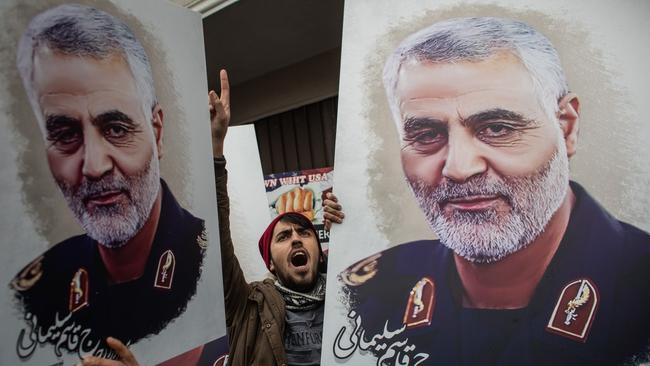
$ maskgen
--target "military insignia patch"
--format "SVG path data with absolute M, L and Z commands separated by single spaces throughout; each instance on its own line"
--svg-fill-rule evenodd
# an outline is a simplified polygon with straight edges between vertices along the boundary
M 159 260 L 158 267 L 156 273 L 156 278 L 154 283 L 154 287 L 164 289 L 171 289 L 172 285 L 174 272 L 175 268 L 175 256 L 171 250 L 166 250 L 161 256 Z
M 410 292 L 404 316 L 403 323 L 408 328 L 413 328 L 421 326 L 426 326 L 431 323 L 433 311 L 435 304 L 435 284 L 429 277 L 424 277 L 418 281 Z
M 26 291 L 36 284 L 43 274 L 42 265 L 43 256 L 40 256 L 33 261 L 28 265 L 14 278 L 10 284 L 12 288 L 18 291 Z
M 598 292 L 594 284 L 589 279 L 579 279 L 568 284 L 562 291 L 551 316 L 546 329 L 551 332 L 581 342 L 585 342 L 594 319 L 598 304 Z
M 224 366 L 227 364 L 228 356 L 227 354 L 221 356 L 214 362 L 213 366 Z
M 70 283 L 69 296 L 69 311 L 73 313 L 79 310 L 88 305 L 89 293 L 88 289 L 89 285 L 89 277 L 88 272 L 83 268 L 79 268 L 73 277 Z
M 381 252 L 360 261 L 347 268 L 341 275 L 341 281 L 349 286 L 355 287 L 363 284 L 375 276 L 378 270 L 377 268 L 378 260 L 381 256 Z

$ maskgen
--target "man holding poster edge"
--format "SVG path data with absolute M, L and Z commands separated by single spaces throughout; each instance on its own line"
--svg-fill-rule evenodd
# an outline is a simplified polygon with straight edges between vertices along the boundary
M 316 229 L 308 217 L 296 212 L 286 212 L 278 216 L 271 222 L 258 243 L 260 253 L 273 277 L 260 282 L 246 283 L 241 268 L 235 255 L 229 227 L 229 201 L 227 187 L 226 161 L 223 155 L 223 146 L 230 119 L 229 81 L 226 71 L 220 70 L 221 96 L 213 91 L 209 91 L 209 105 L 212 129 L 213 150 L 220 222 L 220 231 L 225 300 L 230 352 L 228 359 L 228 365 L 290 365 L 295 364 L 320 365 L 320 345 L 324 307 L 324 295 L 326 276 L 326 255 L 322 252 Z M 138 362 L 129 349 L 118 340 L 109 338 L 108 342 L 119 356 L 119 361 L 88 357 L 84 359 L 83 366 L 137 366 Z M 328 229 L 333 222 L 341 223 L 344 216 L 335 194 L 329 193 L 323 203 L 325 224 Z M 200 347 L 189 352 L 198 355 L 204 350 Z M 298 339 L 311 340 L 302 342 Z
M 335 340 L 334 356 L 343 361 L 357 350 L 367 350 L 385 362 L 397 362 L 407 357 L 415 364 L 616 364 L 644 353 L 650 332 L 649 301 L 647 263 L 650 258 L 650 235 L 612 217 L 575 182 L 569 182 L 568 159 L 576 153 L 580 111 L 579 97 L 568 90 L 557 53 L 547 38 L 523 22 L 494 18 L 460 18 L 436 23 L 406 38 L 388 59 L 383 72 L 387 98 L 401 139 L 401 157 L 404 174 L 429 224 L 440 240 L 408 243 L 377 253 L 350 266 L 339 276 L 349 297 L 348 316 L 354 325 L 342 327 Z

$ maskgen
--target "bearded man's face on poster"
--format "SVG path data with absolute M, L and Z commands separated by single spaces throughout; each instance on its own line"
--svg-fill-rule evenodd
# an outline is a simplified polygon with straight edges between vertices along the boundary
M 481 263 L 497 261 L 527 246 L 541 233 L 566 196 L 569 180 L 568 154 L 565 139 L 566 116 L 545 110 L 539 99 L 528 71 L 514 55 L 504 51 L 479 62 L 463 62 L 451 64 L 413 63 L 402 65 L 395 93 L 400 110 L 401 159 L 404 172 L 418 202 L 432 228 L 444 244 L 469 261 Z M 578 114 L 572 109 L 571 118 L 576 119 Z M 570 96 L 559 103 L 570 100 Z
M 159 152 L 162 146 L 162 121 L 158 106 L 148 116 L 131 71 L 121 55 L 112 55 L 105 59 L 65 55 L 45 49 L 37 51 L 34 60 L 34 85 L 44 123 L 43 127 L 47 158 L 52 175 L 59 186 L 71 210 L 86 232 L 100 244 L 110 247 L 119 247 L 135 236 L 146 222 L 159 191 Z

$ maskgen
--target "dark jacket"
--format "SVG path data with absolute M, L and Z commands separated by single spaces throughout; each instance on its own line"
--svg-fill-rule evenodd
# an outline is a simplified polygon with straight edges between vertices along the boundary
M 21 358 L 28 357 L 39 343 L 48 343 L 55 346 L 53 351 L 57 354 L 67 351 L 83 354 L 96 350 L 92 354 L 107 356 L 110 352 L 104 340 L 108 336 L 116 337 L 126 344 L 132 344 L 145 337 L 159 333 L 166 325 L 184 312 L 189 301 L 195 294 L 207 243 L 203 220 L 195 217 L 179 205 L 165 183 L 161 179 L 162 199 L 160 218 L 143 275 L 135 280 L 117 284 L 110 283 L 95 241 L 86 235 L 72 237 L 54 246 L 29 264 L 13 279 L 11 286 L 15 292 L 18 307 L 23 314 L 30 332 L 18 335 L 17 352 Z M 50 334 L 46 337 L 38 337 L 38 343 L 29 335 L 37 331 L 41 334 Z M 166 263 L 168 270 L 162 273 Z
M 285 324 L 285 306 L 283 298 L 276 289 L 271 279 L 257 282 L 247 283 L 235 254 L 229 227 L 229 200 L 227 190 L 227 174 L 225 168 L 225 159 L 215 159 L 215 177 L 217 190 L 218 212 L 221 248 L 224 288 L 226 320 L 229 340 L 229 359 L 228 364 L 232 366 L 267 365 L 287 365 L 287 360 L 284 348 L 283 339 Z
M 647 350 L 650 331 L 650 235 L 611 216 L 579 185 L 571 183 L 576 200 L 565 235 L 527 307 L 513 310 L 467 309 L 461 306 L 462 287 L 453 259 L 453 252 L 437 241 L 425 240 L 400 245 L 376 254 L 347 269 L 341 275 L 350 297 L 350 318 L 360 322 L 366 341 L 377 334 L 382 335 L 376 345 L 357 345 L 379 356 L 392 349 L 394 357 L 410 357 L 411 364 L 432 365 L 617 365 Z M 413 317 L 415 313 L 408 303 L 414 289 L 423 278 L 430 279 L 433 294 L 424 290 L 424 303 L 432 309 L 429 317 L 424 310 Z M 583 292 L 586 302 L 575 308 L 573 319 L 569 319 L 568 300 L 577 299 L 578 283 L 590 283 L 590 292 Z M 344 358 L 354 349 L 344 350 L 355 327 L 347 326 L 336 348 L 337 355 Z M 570 335 L 571 327 L 584 332 L 583 336 Z M 410 320 L 418 317 L 426 319 L 418 324 Z M 384 329 L 397 332 L 387 337 Z

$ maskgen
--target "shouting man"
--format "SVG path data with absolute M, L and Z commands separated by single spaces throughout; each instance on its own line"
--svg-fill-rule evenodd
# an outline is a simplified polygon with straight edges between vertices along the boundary
M 236 366 L 261 365 L 320 365 L 324 308 L 327 260 L 322 248 L 315 228 L 308 217 L 298 212 L 285 212 L 271 221 L 259 240 L 258 247 L 263 260 L 272 276 L 262 281 L 247 283 L 243 272 L 234 251 L 230 230 L 230 211 L 227 183 L 226 161 L 223 155 L 224 141 L 230 119 L 229 83 L 226 70 L 220 72 L 221 97 L 212 90 L 209 94 L 212 130 L 213 150 L 219 221 L 226 315 L 229 345 L 228 365 Z M 111 345 L 119 356 L 119 362 L 91 357 L 84 358 L 84 366 L 139 365 L 134 356 L 120 341 L 109 339 Z M 325 226 L 328 230 L 332 222 L 341 223 L 344 216 L 336 197 L 330 192 L 324 203 Z M 200 347 L 185 354 L 191 361 L 177 359 L 184 365 L 202 365 L 200 359 L 209 348 Z M 171 360 L 170 365 L 178 365 L 177 361 Z

